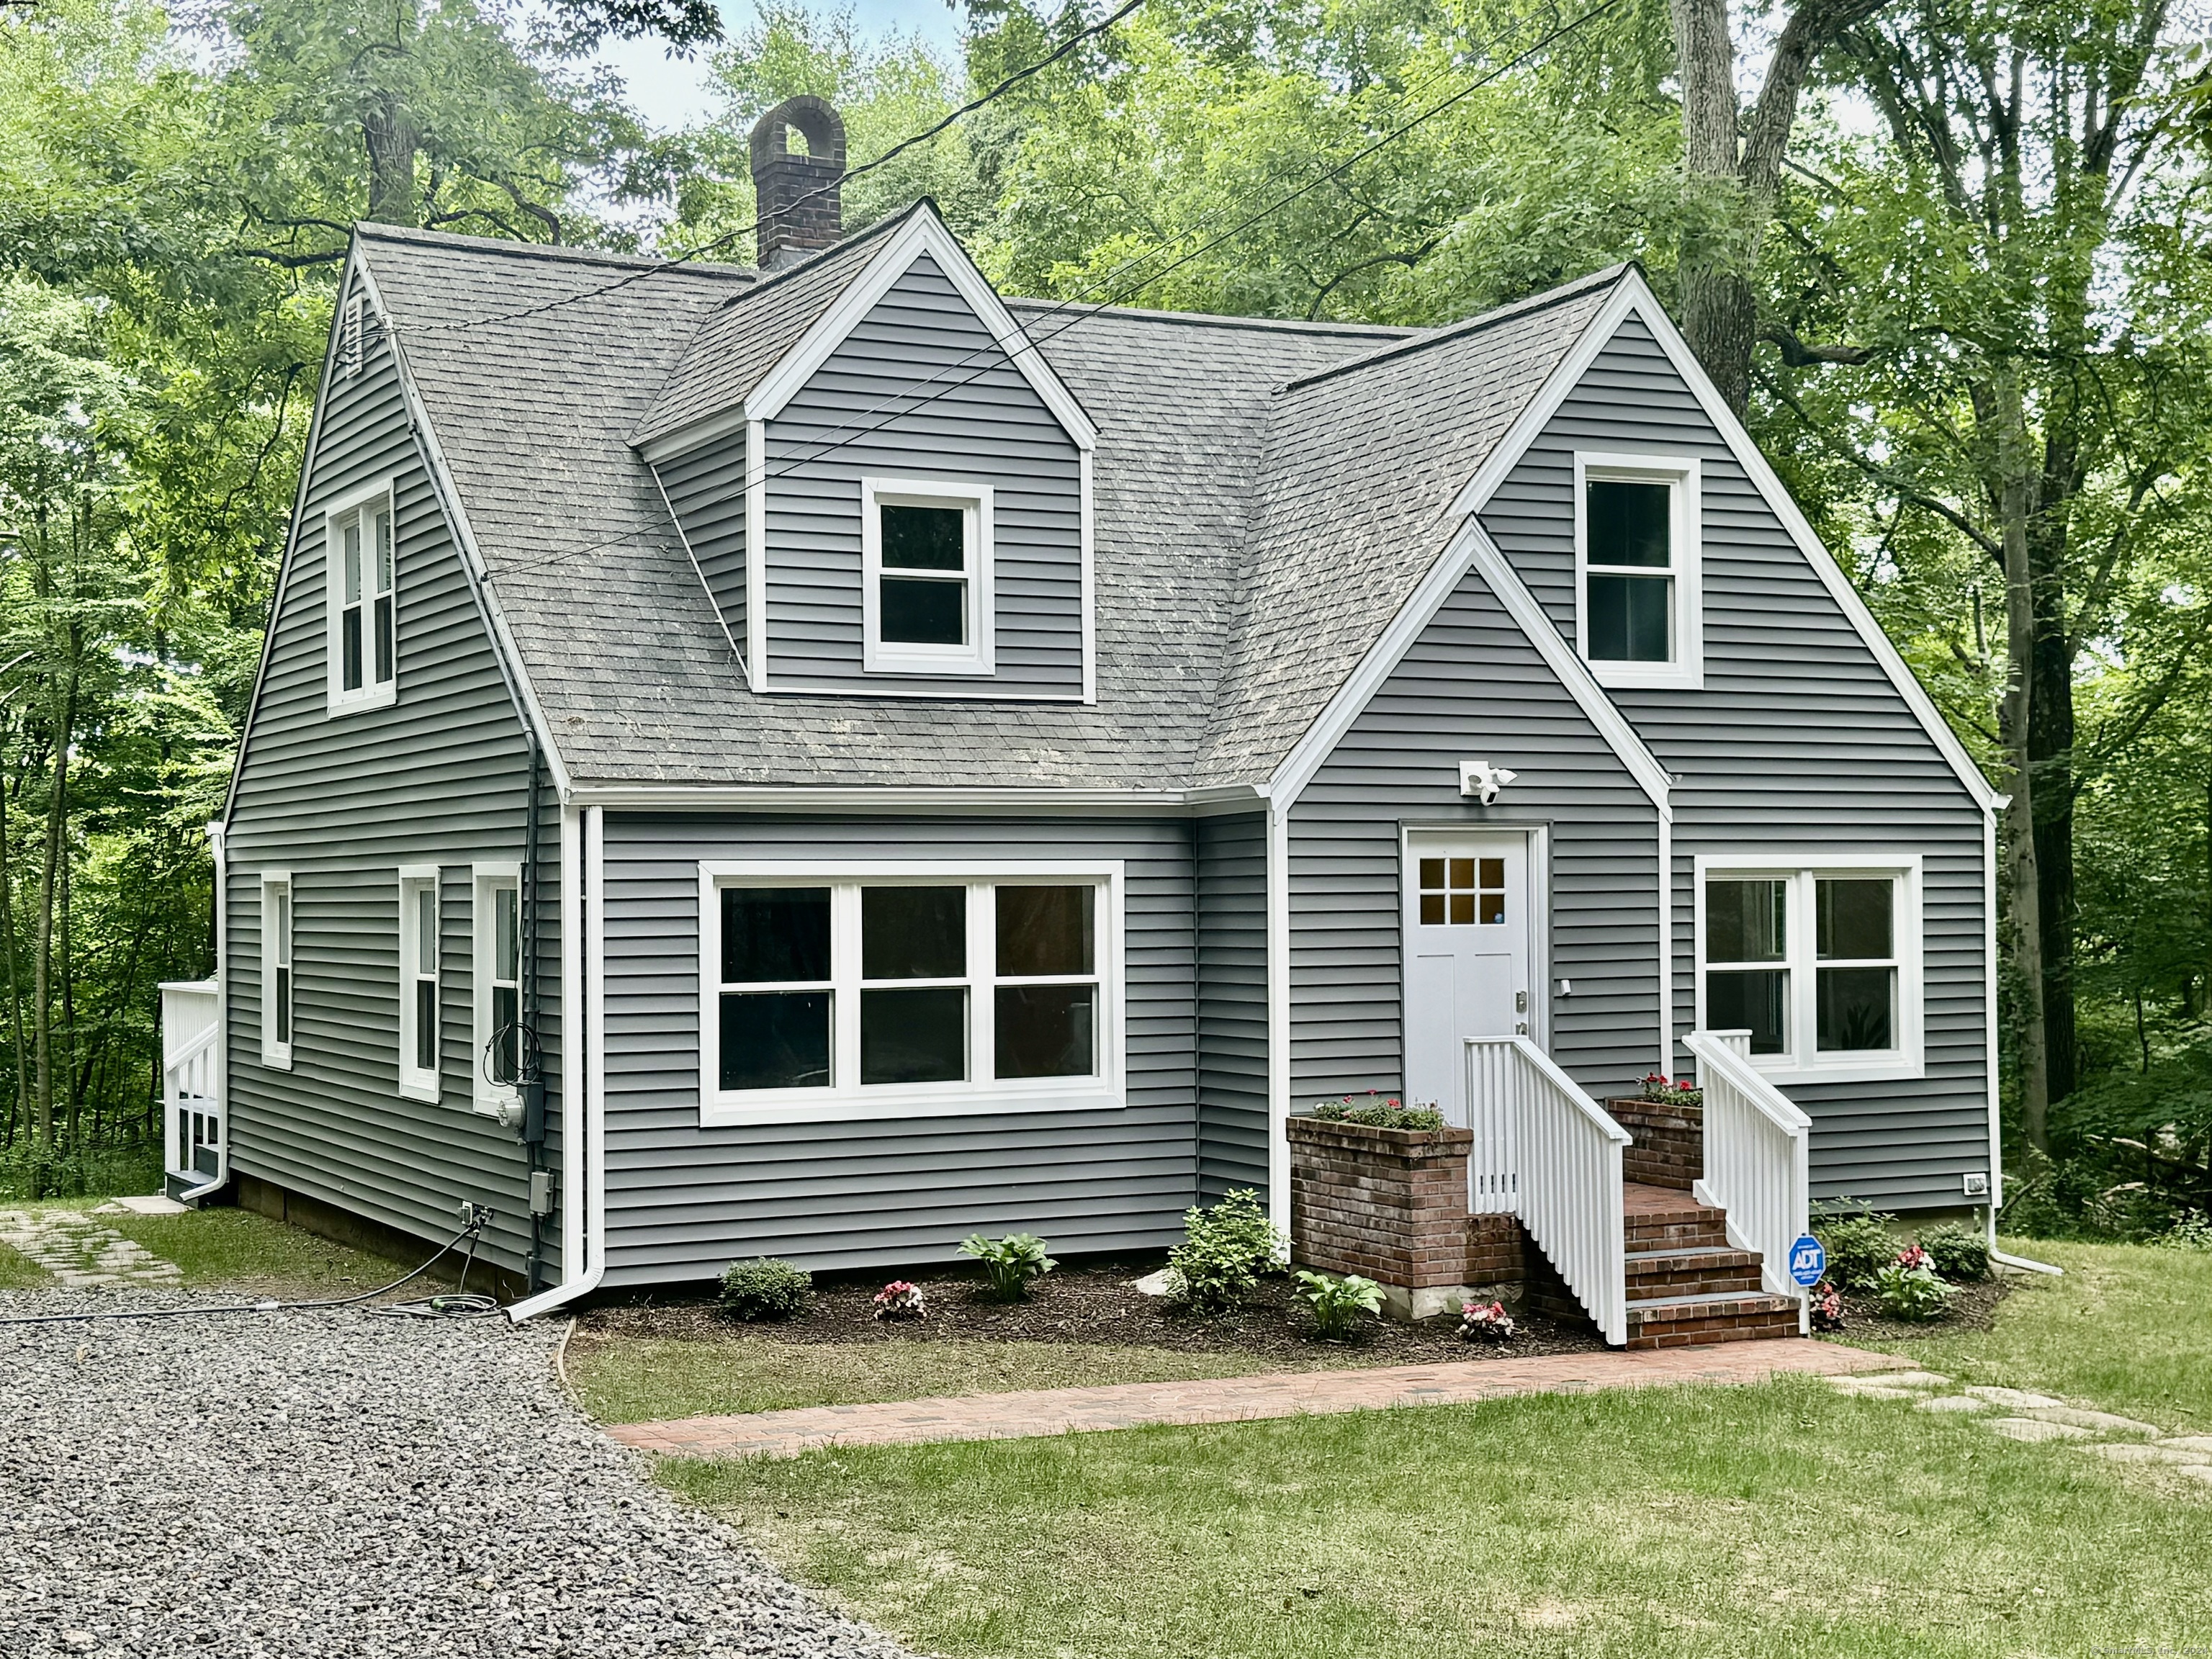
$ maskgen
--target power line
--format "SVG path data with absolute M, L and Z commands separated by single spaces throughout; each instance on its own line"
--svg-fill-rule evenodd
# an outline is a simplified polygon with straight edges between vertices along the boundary
M 922 131 L 910 135 L 869 161 L 845 170 L 838 178 L 796 197 L 788 206 L 794 209 L 842 186 L 845 182 L 884 166 L 902 154 L 931 140 L 1068 55 L 1084 41 L 1098 36 L 1139 9 L 1146 0 L 1127 0 L 1120 8 L 1099 21 L 1075 33 L 1046 56 L 1017 70 Z M 592 289 L 507 313 L 392 329 L 393 336 L 450 331 L 525 319 L 619 290 L 657 275 L 690 264 L 759 228 L 762 219 L 754 221 L 675 255 Z
M 836 436 L 866 417 L 890 409 L 892 418 L 911 414 L 972 383 L 996 367 L 999 356 L 1009 361 L 1059 338 L 1087 319 L 1194 260 L 1333 179 L 1607 13 L 1626 4 L 1628 0 L 1600 0 L 1599 3 L 1549 31 L 1458 90 L 1377 137 L 1370 143 L 1160 268 L 1145 274 L 1103 301 L 1076 313 L 1057 329 L 1041 337 L 1025 323 L 1023 343 L 1006 350 L 994 343 L 976 348 L 952 363 L 892 393 L 812 442 L 811 451 L 733 489 L 694 503 L 695 509 L 720 505 L 741 497 L 754 483 L 768 483 L 790 475 L 853 441 Z M 518 576 L 630 541 L 639 532 L 634 527 L 593 543 L 493 570 L 496 577 Z M 1131 266 L 1170 251 L 1164 246 L 1126 261 L 1090 287 L 1054 304 L 1034 319 L 1039 325 L 1085 302 L 1086 294 Z M 974 374 L 943 386 L 915 403 L 903 404 L 911 395 L 977 358 L 986 359 Z M 652 524 L 665 522 L 680 529 L 673 513 L 665 513 Z M 881 429 L 888 420 L 854 432 L 854 438 Z

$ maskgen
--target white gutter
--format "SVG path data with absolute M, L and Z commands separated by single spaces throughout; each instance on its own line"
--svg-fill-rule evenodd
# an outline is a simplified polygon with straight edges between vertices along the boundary
M 564 1040 L 562 1060 L 562 1283 L 507 1308 L 507 1316 L 517 1325 L 595 1291 L 605 1275 L 606 1224 L 605 1182 L 604 810 L 563 807 L 561 817 L 562 979 L 562 1034 L 579 1033 L 582 1041 Z M 580 1133 L 569 1105 L 582 1101 Z M 570 872 L 581 870 L 581 893 Z

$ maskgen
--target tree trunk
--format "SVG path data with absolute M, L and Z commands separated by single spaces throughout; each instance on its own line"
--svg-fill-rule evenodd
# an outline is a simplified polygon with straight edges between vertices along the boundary
M 2033 689 L 2027 727 L 2027 759 L 2035 774 L 2035 835 L 2039 888 L 2038 904 L 2043 976 L 2040 985 L 2050 1100 L 2059 1102 L 2072 1093 L 2078 1084 L 2075 986 L 2076 901 L 2073 828 L 2076 788 L 2072 766 L 2075 726 L 2072 678 L 2074 652 L 2064 633 L 2063 575 L 2032 541 L 2030 556 L 2035 586 L 2036 624 L 2031 666 Z
M 7 786 L 4 766 L 0 766 L 0 953 L 3 953 L 9 994 L 14 1076 L 13 1102 L 6 1139 L 12 1146 L 17 1127 L 27 1118 L 28 1084 L 17 951 L 17 936 L 7 823 L 12 805 L 11 793 Z
M 376 108 L 362 120 L 363 136 L 370 167 L 368 218 L 379 222 L 410 227 L 419 225 L 419 209 L 415 175 L 416 161 L 420 148 L 420 134 L 404 105 L 394 94 L 380 94 Z
M 2039 1150 L 2049 1151 L 2050 1075 L 2045 1011 L 2040 873 L 2035 813 L 2039 781 L 2035 772 L 2030 730 L 2034 687 L 2033 668 L 2037 617 L 2027 534 L 2032 489 L 2025 416 L 2016 367 L 2006 366 L 1975 399 L 1986 429 L 1992 428 L 1999 483 L 1997 510 L 2002 532 L 2008 649 L 2008 682 L 2001 724 L 2011 769 L 2011 800 L 2006 812 L 2005 890 L 2008 906 L 2008 943 L 2020 996 L 2020 1096 L 2024 1127 L 2031 1143 Z
M 79 686 L 77 624 L 73 620 L 67 627 L 69 650 L 65 684 L 53 748 L 54 775 L 47 807 L 34 960 L 33 1024 L 35 1048 L 36 1145 L 42 1150 L 52 1147 L 53 1124 L 52 988 L 55 925 L 60 860 L 65 847 L 68 778 Z
M 1756 306 L 1735 233 L 1742 216 L 1735 52 L 1725 0 L 1670 0 L 1681 94 L 1686 185 L 1695 200 L 1678 256 L 1681 319 L 1686 337 L 1732 410 L 1741 415 L 1747 405 Z

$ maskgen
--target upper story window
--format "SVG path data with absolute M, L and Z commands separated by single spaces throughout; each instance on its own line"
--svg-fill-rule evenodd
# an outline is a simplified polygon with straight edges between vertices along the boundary
M 519 863 L 480 863 L 474 866 L 474 907 L 472 963 L 476 1105 L 482 1110 L 496 1114 L 519 1106 L 520 1085 L 528 1054 L 529 1036 L 523 1028 L 520 1000 L 522 951 Z
M 1923 1046 L 1919 886 L 1917 864 L 1808 867 L 1748 860 L 1703 868 L 1700 878 L 1699 966 L 1700 1025 L 1710 1030 L 1749 1031 L 1751 1057 L 1759 1067 L 1799 1076 L 1918 1075 Z
M 1623 687 L 1699 684 L 1702 674 L 1699 478 L 1697 461 L 1584 453 L 1577 455 L 1577 638 L 1582 654 L 1601 684 Z
M 871 672 L 980 675 L 993 672 L 993 504 L 990 487 L 871 477 L 861 481 L 863 561 L 864 667 Z
M 439 872 L 434 866 L 402 866 L 399 872 L 400 978 L 399 1085 L 402 1096 L 435 1102 L 440 1097 L 440 991 Z
M 396 696 L 396 558 L 392 489 L 387 482 L 344 501 L 325 518 L 328 579 L 327 650 L 328 706 L 331 713 L 389 704 Z
M 264 872 L 261 886 L 261 1048 L 264 1062 L 289 1070 L 292 1063 L 294 1034 L 293 887 L 289 872 Z

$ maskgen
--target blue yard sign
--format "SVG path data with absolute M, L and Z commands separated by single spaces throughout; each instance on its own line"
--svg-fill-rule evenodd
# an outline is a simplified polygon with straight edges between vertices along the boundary
M 1815 1237 L 1808 1234 L 1800 1237 L 1791 1247 L 1790 1269 L 1792 1279 L 1801 1286 L 1810 1288 L 1820 1283 L 1826 1273 L 1826 1256 L 1824 1249 Z

